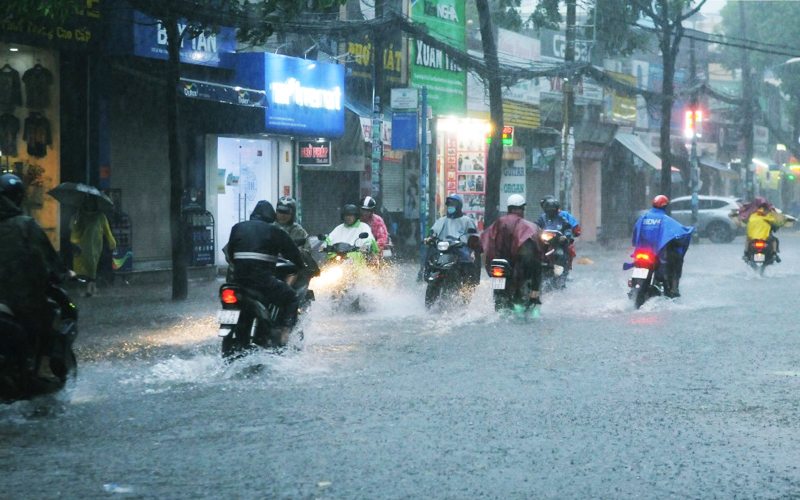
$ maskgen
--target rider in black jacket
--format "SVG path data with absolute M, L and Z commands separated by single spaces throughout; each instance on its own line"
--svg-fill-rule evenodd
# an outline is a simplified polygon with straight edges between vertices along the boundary
M 286 231 L 272 224 L 275 220 L 275 210 L 269 202 L 263 200 L 258 202 L 248 221 L 241 222 L 233 226 L 227 247 L 227 251 L 235 266 L 233 276 L 234 281 L 245 287 L 254 289 L 264 295 L 266 300 L 280 306 L 283 311 L 283 322 L 282 343 L 288 340 L 288 335 L 297 320 L 298 307 L 299 301 L 296 293 L 290 286 L 273 276 L 278 254 L 293 262 L 300 270 L 306 267 L 299 250 Z

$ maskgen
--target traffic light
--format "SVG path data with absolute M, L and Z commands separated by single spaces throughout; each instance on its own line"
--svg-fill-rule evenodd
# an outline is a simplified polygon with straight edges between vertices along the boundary
M 684 134 L 685 138 L 690 139 L 697 137 L 698 138 L 702 137 L 702 132 L 703 110 L 699 109 L 688 109 L 685 111 L 684 128 Z

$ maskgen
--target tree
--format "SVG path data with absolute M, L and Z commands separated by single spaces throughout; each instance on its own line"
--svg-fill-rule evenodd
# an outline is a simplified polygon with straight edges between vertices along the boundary
M 168 133 L 168 151 L 170 179 L 170 230 L 172 246 L 172 300 L 185 300 L 188 295 L 188 250 L 182 230 L 181 215 L 181 203 L 184 186 L 184 166 L 181 154 L 182 146 L 180 138 L 181 122 L 177 89 L 180 81 L 180 48 L 184 39 L 225 26 L 238 28 L 238 39 L 257 45 L 262 45 L 282 23 L 294 18 L 303 12 L 321 10 L 344 3 L 346 0 L 310 0 L 303 2 L 292 0 L 260 0 L 241 3 L 235 0 L 130 0 L 131 7 L 161 21 L 167 33 L 168 65 L 164 90 L 167 104 L 166 109 Z M 182 32 L 179 27 L 179 22 L 185 22 L 186 26 Z
M 662 164 L 660 193 L 671 199 L 671 174 L 672 160 L 670 136 L 672 109 L 675 98 L 674 94 L 675 88 L 674 82 L 675 66 L 681 40 L 684 35 L 684 28 L 682 22 L 697 13 L 707 0 L 702 0 L 692 9 L 693 0 L 634 0 L 635 5 L 640 8 L 643 14 L 651 19 L 655 26 L 655 31 L 662 57 L 663 77 L 661 104 L 660 148 Z
M 720 12 L 722 19 L 722 30 L 733 44 L 720 46 L 721 63 L 729 70 L 742 69 L 743 61 L 742 55 L 743 47 L 752 46 L 753 50 L 747 50 L 747 59 L 750 70 L 749 83 L 760 82 L 753 86 L 754 96 L 743 96 L 743 100 L 749 97 L 750 101 L 742 104 L 752 106 L 754 99 L 760 97 L 767 98 L 773 87 L 764 80 L 770 73 L 779 81 L 777 86 L 781 93 L 790 96 L 800 95 L 800 74 L 798 60 L 787 63 L 793 56 L 793 48 L 800 37 L 800 26 L 794 21 L 800 12 L 800 5 L 794 2 L 764 1 L 757 3 L 729 1 Z M 800 150 L 797 146 L 796 138 L 800 135 L 800 103 L 795 98 L 784 101 L 791 117 L 790 131 L 780 130 L 780 123 L 766 122 L 772 133 L 778 132 L 781 142 L 784 142 L 796 157 L 800 158 Z M 742 112 L 742 118 L 752 121 L 756 112 Z M 741 14 L 747 19 L 746 32 L 741 30 Z M 742 40 L 758 40 L 758 44 Z

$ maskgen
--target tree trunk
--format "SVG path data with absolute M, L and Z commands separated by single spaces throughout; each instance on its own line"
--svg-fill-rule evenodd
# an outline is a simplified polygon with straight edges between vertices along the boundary
M 179 103 L 177 90 L 180 82 L 180 47 L 182 38 L 178 26 L 177 19 L 172 16 L 166 16 L 163 22 L 167 33 L 168 51 L 168 65 L 166 89 L 166 96 L 168 136 L 168 150 L 170 181 L 170 227 L 172 250 L 172 300 L 185 300 L 188 296 L 188 262 L 186 252 L 186 237 L 181 219 L 183 187 L 183 172 L 180 147 L 179 122 Z
M 502 171 L 502 157 L 503 151 L 502 138 L 503 118 L 502 95 L 497 49 L 491 16 L 487 0 L 475 0 L 480 20 L 480 29 L 487 74 L 483 76 L 489 87 L 489 94 L 490 116 L 492 124 L 492 134 L 487 156 L 486 175 L 486 200 L 484 220 L 484 227 L 487 227 L 499 217 L 500 194 L 500 182 Z

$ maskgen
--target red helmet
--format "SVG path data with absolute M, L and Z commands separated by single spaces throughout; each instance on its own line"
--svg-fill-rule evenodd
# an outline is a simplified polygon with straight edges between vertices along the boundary
M 670 200 L 664 195 L 658 195 L 652 199 L 652 206 L 658 208 L 663 208 L 667 206 L 668 205 Z

